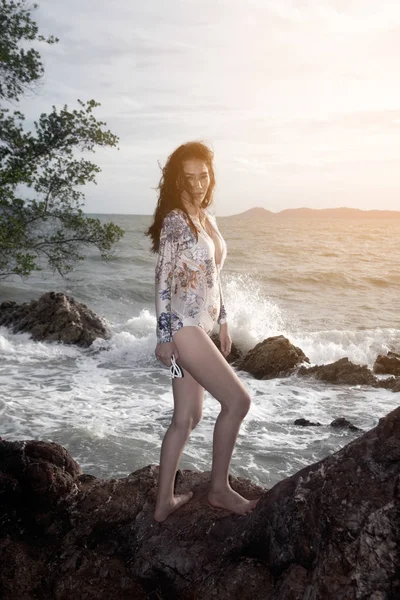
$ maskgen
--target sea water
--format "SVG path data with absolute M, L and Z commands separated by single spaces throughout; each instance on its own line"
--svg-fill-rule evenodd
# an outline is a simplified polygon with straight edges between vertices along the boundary
M 24 281 L 17 278 L 0 283 L 0 300 L 28 301 L 49 290 L 64 291 L 106 318 L 112 330 L 111 340 L 97 340 L 88 350 L 54 343 L 34 343 L 28 334 L 14 334 L 0 327 L 0 436 L 9 440 L 35 439 L 52 440 L 65 446 L 86 472 L 102 477 L 123 476 L 150 463 L 158 463 L 161 442 L 172 416 L 173 402 L 169 372 L 155 359 L 154 256 L 150 251 L 150 241 L 144 234 L 151 217 L 130 215 L 100 215 L 101 221 L 112 220 L 127 231 L 110 262 L 103 262 L 94 250 L 88 251 L 87 258 L 66 280 L 46 272 Z M 400 221 L 301 219 L 271 217 L 261 221 L 236 217 L 220 217 L 217 222 L 228 244 L 228 255 L 221 277 L 232 339 L 244 352 L 268 336 L 283 335 L 303 350 L 313 364 L 326 364 L 346 356 L 355 363 L 372 366 L 378 353 L 400 350 Z M 296 377 L 259 381 L 244 372 L 238 372 L 253 397 L 251 409 L 242 426 L 232 460 L 232 474 L 248 477 L 266 487 L 335 451 L 357 437 L 358 433 L 330 428 L 329 422 L 342 415 L 366 431 L 399 403 L 399 394 L 360 386 L 335 386 Z M 206 392 L 202 421 L 193 432 L 182 456 L 181 468 L 210 470 L 213 426 L 219 411 L 219 403 Z M 295 426 L 293 422 L 301 416 L 322 423 L 322 428 Z

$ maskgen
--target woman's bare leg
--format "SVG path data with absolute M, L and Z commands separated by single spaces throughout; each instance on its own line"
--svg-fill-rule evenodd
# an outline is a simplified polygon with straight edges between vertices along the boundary
M 257 501 L 248 501 L 231 488 L 228 479 L 230 462 L 240 426 L 249 409 L 251 401 L 248 392 L 238 377 L 211 340 L 204 330 L 196 326 L 191 326 L 180 329 L 174 336 L 174 341 L 179 353 L 179 364 L 185 368 L 199 384 L 213 395 L 221 403 L 221 411 L 215 424 L 213 444 L 213 455 L 211 489 L 208 498 L 210 503 L 214 506 L 227 509 L 238 514 L 249 512 L 255 507 Z
M 163 521 L 175 510 L 190 500 L 192 493 L 174 496 L 174 485 L 175 477 L 181 455 L 191 431 L 201 419 L 204 393 L 204 388 L 183 368 L 184 374 L 183 379 L 177 378 L 172 380 L 174 400 L 174 413 L 172 421 L 162 443 L 156 506 L 154 515 L 154 519 L 159 522 Z

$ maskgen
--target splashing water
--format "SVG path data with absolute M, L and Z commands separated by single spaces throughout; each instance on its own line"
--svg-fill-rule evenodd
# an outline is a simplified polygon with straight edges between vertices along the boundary
M 266 296 L 262 289 L 262 285 L 248 275 L 231 276 L 223 285 L 224 293 L 224 300 L 227 306 L 229 325 L 231 336 L 237 345 L 244 350 L 248 350 L 260 341 L 268 337 L 279 335 L 286 330 L 285 320 L 282 310 Z

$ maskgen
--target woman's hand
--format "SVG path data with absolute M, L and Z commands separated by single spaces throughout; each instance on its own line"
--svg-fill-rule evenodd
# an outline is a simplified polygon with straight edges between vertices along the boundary
M 165 366 L 170 367 L 171 365 L 171 357 L 173 353 L 177 361 L 179 358 L 179 354 L 176 346 L 173 341 L 170 342 L 158 343 L 155 350 L 155 355 Z
M 232 342 L 228 329 L 228 325 L 229 324 L 225 323 L 220 326 L 219 336 L 221 352 L 222 353 L 224 357 L 226 357 L 230 354 L 231 350 Z

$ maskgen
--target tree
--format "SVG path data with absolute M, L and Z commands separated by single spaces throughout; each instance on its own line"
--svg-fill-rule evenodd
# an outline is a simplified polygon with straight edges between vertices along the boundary
M 100 104 L 93 100 L 85 102 L 78 100 L 79 108 L 69 111 L 66 105 L 59 111 L 54 105 L 50 114 L 41 114 L 32 131 L 24 129 L 24 115 L 18 110 L 12 111 L 0 104 L 0 279 L 15 274 L 24 277 L 47 266 L 63 275 L 71 271 L 77 262 L 84 259 L 83 249 L 88 246 L 96 246 L 104 259 L 112 257 L 115 243 L 123 236 L 123 230 L 112 222 L 102 224 L 99 219 L 86 217 L 83 212 L 84 194 L 78 189 L 87 183 L 96 183 L 95 178 L 100 168 L 85 158 L 78 156 L 78 152 L 94 152 L 96 147 L 116 147 L 118 137 L 104 128 L 106 123 L 96 120 L 92 111 Z M 38 34 L 37 24 L 32 20 L 31 9 L 27 8 L 24 0 L 0 0 L 0 102 L 18 101 L 20 96 L 42 76 L 43 70 L 39 52 L 32 48 L 26 51 L 21 45 L 33 41 L 53 44 L 59 41 L 52 36 L 47 39 Z
M 20 46 L 22 40 L 46 42 L 51 45 L 60 41 L 52 35 L 46 38 L 38 33 L 38 25 L 31 19 L 30 10 L 26 6 L 24 1 L 18 0 L 14 1 L 0 0 L 0 98 L 13 99 L 18 101 L 19 97 L 31 83 L 39 80 L 44 71 L 39 52 L 33 48 L 26 50 Z M 34 4 L 32 9 L 36 9 L 38 5 Z

